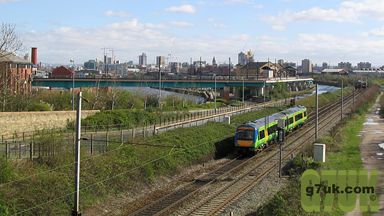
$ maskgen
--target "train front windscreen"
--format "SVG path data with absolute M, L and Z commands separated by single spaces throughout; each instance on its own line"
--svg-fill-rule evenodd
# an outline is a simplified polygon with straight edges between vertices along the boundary
M 254 140 L 255 132 L 253 128 L 238 128 L 237 131 L 236 135 L 237 139 L 237 146 L 242 147 L 251 147 L 254 142 Z

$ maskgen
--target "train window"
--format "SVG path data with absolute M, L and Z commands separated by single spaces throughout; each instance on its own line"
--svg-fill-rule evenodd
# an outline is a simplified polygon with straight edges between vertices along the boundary
M 259 131 L 259 140 L 263 139 L 265 137 L 265 133 L 263 129 L 262 131 Z
M 237 139 L 240 140 L 253 140 L 253 131 L 251 130 L 239 130 L 237 133 Z
M 268 134 L 272 134 L 276 132 L 277 128 L 277 125 L 274 125 L 268 128 Z
M 307 112 L 305 110 L 304 115 L 305 118 L 307 116 Z
M 293 117 L 291 117 L 290 119 L 289 117 L 288 123 L 289 125 L 293 123 Z
M 296 121 L 302 119 L 303 117 L 303 113 L 299 113 L 299 114 L 295 116 L 295 119 Z

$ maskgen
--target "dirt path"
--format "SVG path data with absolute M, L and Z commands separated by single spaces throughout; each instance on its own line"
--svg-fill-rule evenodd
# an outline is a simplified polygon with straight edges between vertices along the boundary
M 377 193 L 379 196 L 380 207 L 380 211 L 373 215 L 384 215 L 384 194 L 382 189 L 384 185 L 384 119 L 381 119 L 378 113 L 380 109 L 379 100 L 379 96 L 374 105 L 371 109 L 367 114 L 363 129 L 360 134 L 361 138 L 360 151 L 362 159 L 364 169 L 371 170 L 378 170 L 379 174 L 379 185 L 377 189 Z M 362 216 L 362 213 L 357 209 L 354 211 L 345 215 L 347 216 Z

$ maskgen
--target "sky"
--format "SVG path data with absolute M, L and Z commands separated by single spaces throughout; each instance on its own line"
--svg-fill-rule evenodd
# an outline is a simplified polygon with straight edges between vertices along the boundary
M 220 63 L 227 63 L 230 57 L 233 64 L 238 62 L 238 52 L 252 50 L 255 60 L 262 61 L 280 59 L 301 64 L 301 60 L 307 58 L 320 65 L 323 61 L 333 66 L 342 61 L 348 61 L 354 63 L 369 61 L 375 66 L 384 66 L 384 0 L 223 0 L 162 0 L 111 0 L 107 1 L 75 0 L 56 1 L 48 0 L 0 0 L 0 22 L 14 24 L 25 48 L 18 54 L 23 55 L 29 52 L 31 47 L 38 47 L 39 59 L 42 63 L 61 64 L 68 64 L 71 58 L 78 65 L 90 59 L 102 59 L 105 47 L 108 56 L 112 56 L 112 48 L 116 60 L 138 62 L 138 56 L 143 52 L 147 54 L 149 64 L 155 63 L 155 56 L 166 56 L 168 61 L 187 62 L 201 58 L 211 63 L 213 56 Z

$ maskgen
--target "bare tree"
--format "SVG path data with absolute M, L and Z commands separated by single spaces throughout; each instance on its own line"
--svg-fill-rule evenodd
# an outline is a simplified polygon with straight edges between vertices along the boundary
M 2 23 L 0 27 L 0 58 L 10 55 L 10 54 L 14 54 L 22 48 L 22 42 L 17 34 L 15 30 L 15 25 L 4 23 Z
M 22 48 L 22 43 L 15 31 L 15 25 L 4 23 L 2 23 L 0 27 L 0 60 L 3 58 L 16 53 L 16 52 Z M 2 111 L 5 111 L 8 99 L 11 94 L 10 90 L 7 85 L 12 81 L 12 77 L 9 73 L 7 64 L 1 65 L 0 63 L 0 99 L 2 106 Z

